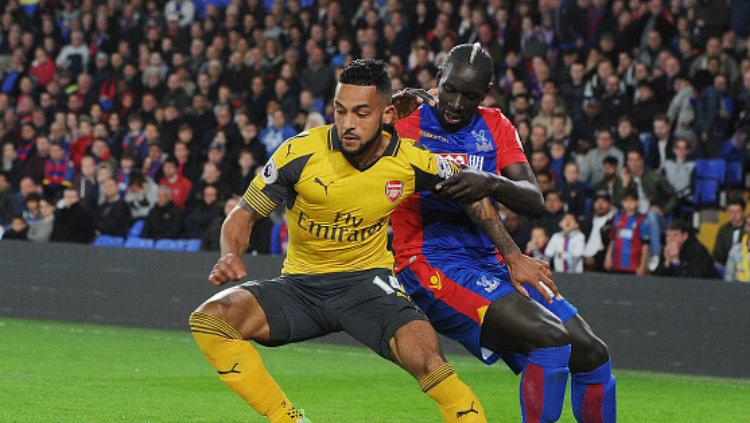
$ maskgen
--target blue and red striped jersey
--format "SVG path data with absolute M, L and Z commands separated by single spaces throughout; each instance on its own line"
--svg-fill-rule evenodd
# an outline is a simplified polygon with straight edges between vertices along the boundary
M 610 234 L 610 239 L 614 242 L 612 254 L 613 266 L 613 271 L 626 272 L 635 272 L 640 265 L 644 257 L 642 257 L 642 248 L 644 244 L 647 244 L 650 238 L 650 232 L 647 219 L 645 215 L 639 213 L 629 216 L 623 212 L 616 214 L 613 219 Z
M 439 199 L 429 192 L 420 192 L 405 200 L 394 212 L 391 219 L 394 233 L 393 246 L 395 253 L 397 270 L 405 268 L 415 256 L 421 256 L 448 259 L 452 257 L 474 257 L 481 258 L 498 255 L 495 246 L 483 232 L 475 226 L 457 203 Z M 397 122 L 396 128 L 400 137 L 414 140 L 432 152 L 473 168 L 498 174 L 507 166 L 514 163 L 528 163 L 514 126 L 498 109 L 481 107 L 471 122 L 463 128 L 455 132 L 448 132 L 441 127 L 437 109 L 424 104 L 411 115 Z
M 74 176 L 75 170 L 72 163 L 66 159 L 63 159 L 59 161 L 55 161 L 50 158 L 45 162 L 44 178 L 42 182 L 43 186 L 56 187 L 64 186 L 66 187 L 71 186 Z

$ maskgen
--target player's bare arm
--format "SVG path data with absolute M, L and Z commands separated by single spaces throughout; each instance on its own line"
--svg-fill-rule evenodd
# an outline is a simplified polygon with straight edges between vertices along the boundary
M 221 285 L 229 281 L 242 279 L 248 274 L 241 257 L 247 250 L 252 229 L 256 222 L 264 218 L 242 199 L 238 204 L 229 214 L 222 225 L 220 242 L 221 256 L 213 268 L 209 276 L 209 283 L 216 285 Z
M 488 198 L 463 205 L 465 211 L 472 221 L 486 233 L 498 248 L 509 269 L 511 280 L 516 290 L 524 296 L 529 297 L 528 293 L 522 284 L 527 284 L 533 286 L 548 302 L 552 302 L 551 291 L 554 296 L 558 296 L 558 290 L 552 279 L 552 274 L 548 263 L 542 260 L 523 255 L 503 224 L 499 219 L 497 211 Z
M 531 168 L 528 163 L 513 163 L 504 168 L 501 175 L 494 174 L 469 168 L 436 186 L 436 193 L 442 198 L 462 202 L 472 202 L 488 196 L 503 204 L 514 212 L 532 217 L 539 217 L 545 212 L 544 201 Z

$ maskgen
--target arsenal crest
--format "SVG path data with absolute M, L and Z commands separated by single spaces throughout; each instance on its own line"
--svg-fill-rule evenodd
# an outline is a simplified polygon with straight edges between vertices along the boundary
M 386 183 L 385 192 L 387 198 L 392 202 L 397 201 L 401 196 L 403 192 L 403 181 L 397 180 L 391 180 Z

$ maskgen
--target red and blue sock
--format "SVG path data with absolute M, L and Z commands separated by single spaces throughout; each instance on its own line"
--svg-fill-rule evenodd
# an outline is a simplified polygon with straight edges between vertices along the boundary
M 592 372 L 571 374 L 571 403 L 574 415 L 579 423 L 616 423 L 616 380 L 611 371 L 611 363 L 609 359 L 608 361 Z
M 528 354 L 527 363 L 522 375 L 520 395 L 522 422 L 527 423 L 543 423 L 557 421 L 561 415 L 569 371 L 568 365 L 571 349 L 570 344 L 560 347 L 542 348 L 533 350 Z

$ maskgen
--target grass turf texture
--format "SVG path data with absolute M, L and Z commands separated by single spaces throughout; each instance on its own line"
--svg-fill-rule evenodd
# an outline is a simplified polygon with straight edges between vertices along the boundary
M 182 332 L 0 318 L 0 422 L 263 422 L 232 392 L 220 382 L 186 330 Z M 303 343 L 274 349 L 260 348 L 265 364 L 297 406 L 303 407 L 314 423 L 385 422 L 441 422 L 436 408 L 404 371 L 363 348 Z M 750 381 L 676 376 L 637 372 L 617 371 L 619 422 L 750 422 Z M 490 422 L 520 422 L 517 394 L 518 379 L 502 365 L 487 367 L 468 356 L 450 356 L 449 360 L 482 400 Z M 574 422 L 567 397 L 561 422 Z

